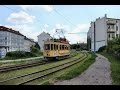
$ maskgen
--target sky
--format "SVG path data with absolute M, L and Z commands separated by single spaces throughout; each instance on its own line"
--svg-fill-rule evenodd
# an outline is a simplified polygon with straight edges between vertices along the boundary
M 18 31 L 29 38 L 36 40 L 34 41 L 38 41 L 38 40 L 37 36 L 44 31 L 44 32 L 49 33 L 53 38 L 53 36 L 57 38 L 58 38 L 59 34 L 60 34 L 61 37 L 65 36 L 69 41 L 70 43 L 71 44 L 79 42 L 82 43 L 84 42 L 85 44 L 87 41 L 87 33 L 89 29 L 91 21 L 95 21 L 97 17 L 104 17 L 106 13 L 108 18 L 120 18 L 120 5 L 0 5 L 0 25 L 5 26 L 9 28 L 13 28 L 14 30 Z M 64 35 L 60 33 L 56 35 L 55 30 L 57 29 L 63 29 Z M 75 34 L 70 34 L 70 33 L 74 33 Z

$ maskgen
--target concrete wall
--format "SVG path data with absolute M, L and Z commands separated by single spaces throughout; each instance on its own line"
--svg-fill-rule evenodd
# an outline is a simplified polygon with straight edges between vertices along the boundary
M 96 50 L 97 52 L 99 48 L 106 45 L 107 40 L 106 37 L 107 30 L 106 27 L 106 17 L 101 18 L 97 19 L 96 18 L 95 25 L 95 34 L 96 46 Z M 93 22 L 91 28 L 92 26 L 92 33 L 93 31 L 92 36 L 92 43 L 91 48 L 93 52 L 94 50 L 94 25 Z
M 1 45 L 0 50 L 0 57 L 4 57 L 6 54 L 6 52 L 16 51 L 20 50 L 21 51 L 28 51 L 29 52 L 30 51 L 30 47 L 36 43 L 34 43 L 27 40 L 28 41 L 26 41 L 24 36 L 23 36 L 13 33 L 5 31 L 0 31 L 0 47 Z M 6 46 L 6 50 L 5 48 Z
M 44 41 L 48 40 L 46 39 L 51 39 L 52 37 L 48 34 L 44 32 L 39 35 L 38 36 L 38 43 L 41 49 L 42 52 L 44 49 Z

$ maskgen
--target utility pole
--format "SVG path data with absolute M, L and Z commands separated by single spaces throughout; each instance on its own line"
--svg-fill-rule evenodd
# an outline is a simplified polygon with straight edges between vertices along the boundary
M 94 54 L 96 54 L 96 31 L 95 28 L 96 30 L 95 25 L 95 21 L 94 23 Z

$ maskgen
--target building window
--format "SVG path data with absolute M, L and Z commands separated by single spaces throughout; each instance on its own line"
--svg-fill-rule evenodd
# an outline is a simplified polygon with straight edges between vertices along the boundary
M 110 29 L 110 25 L 108 25 L 108 29 Z
M 5 37 L 5 40 L 7 40 L 7 37 Z
M 108 35 L 110 39 L 110 34 L 108 34 Z
M 114 38 L 114 36 L 116 35 L 112 34 L 112 38 Z
M 116 31 L 118 31 L 118 26 L 116 26 Z
M 111 25 L 111 29 L 114 29 L 114 25 Z
M 116 34 L 116 38 L 118 38 L 118 34 Z

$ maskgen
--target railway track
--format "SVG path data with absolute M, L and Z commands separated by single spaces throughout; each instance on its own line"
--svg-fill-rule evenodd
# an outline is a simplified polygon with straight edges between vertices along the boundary
M 16 65 L 5 66 L 0 68 L 0 72 L 5 72 L 9 71 L 16 70 L 29 67 L 33 67 L 34 66 L 46 64 L 51 62 L 53 61 L 45 61 L 45 59 L 40 60 L 42 61 L 31 62 L 33 63 L 22 64 Z M 72 54 L 72 55 L 67 58 L 70 58 L 76 55 L 77 54 Z
M 87 59 L 87 54 L 82 54 L 84 55 L 80 57 L 71 61 L 67 62 L 63 64 L 61 64 L 57 66 L 55 66 L 42 70 L 28 74 L 20 76 L 14 77 L 15 78 L 10 78 L 6 80 L 2 81 L 0 81 L 0 85 L 5 85 L 6 83 L 6 85 L 10 84 L 11 86 L 12 82 L 18 81 L 16 82 L 20 82 L 19 83 L 15 83 L 16 85 L 20 85 L 29 84 L 34 81 L 38 79 L 42 78 L 54 73 L 69 67 L 76 64 L 77 63 L 83 61 L 86 57 Z

